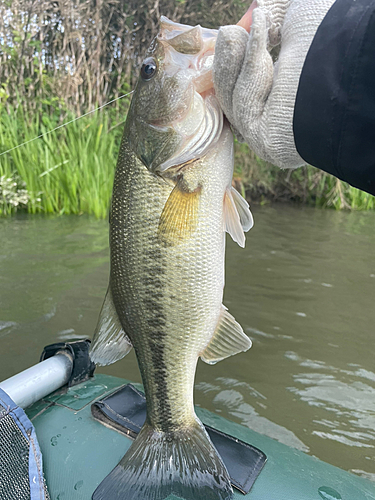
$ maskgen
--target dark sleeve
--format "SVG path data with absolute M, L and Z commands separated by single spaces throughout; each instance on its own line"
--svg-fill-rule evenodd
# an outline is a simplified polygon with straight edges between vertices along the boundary
M 300 79 L 296 100 L 293 125 L 296 148 L 300 155 L 306 162 L 334 175 L 356 187 L 375 195 L 375 0 L 336 0 L 318 29 L 306 58 Z

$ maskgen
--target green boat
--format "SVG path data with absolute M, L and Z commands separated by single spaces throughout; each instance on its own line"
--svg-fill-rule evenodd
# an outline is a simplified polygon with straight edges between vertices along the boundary
M 45 480 L 51 500 L 90 500 L 95 490 L 118 463 L 129 447 L 144 417 L 145 405 L 141 386 L 120 378 L 101 374 L 94 375 L 94 367 L 88 356 L 88 341 L 52 345 L 44 350 L 40 363 L 0 384 L 0 390 L 7 394 L 18 408 L 13 412 L 25 412 L 35 431 L 41 452 Z M 342 470 L 201 408 L 196 408 L 197 415 L 206 426 L 214 443 L 226 464 L 232 480 L 235 500 L 375 500 L 375 483 Z M 0 394 L 0 464 L 0 500 L 22 500 L 26 498 L 48 498 L 48 493 L 40 497 L 30 495 L 35 477 L 29 471 L 26 480 L 16 477 L 17 462 L 14 453 L 14 442 L 18 446 L 25 446 L 31 463 L 32 439 L 27 447 L 23 441 L 17 440 L 17 431 L 5 432 L 4 422 L 13 415 L 11 405 L 4 404 Z M 12 458 L 6 449 L 13 449 Z M 26 492 L 29 479 L 30 491 Z

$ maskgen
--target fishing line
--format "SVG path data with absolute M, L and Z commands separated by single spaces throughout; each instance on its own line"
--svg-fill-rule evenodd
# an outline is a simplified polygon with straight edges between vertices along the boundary
M 133 90 L 128 93 L 118 97 L 93 110 L 86 113 L 57 127 L 36 137 L 18 145 L 1 153 L 0 152 L 0 156 L 1 156 L 21 147 L 25 145 L 43 137 L 55 131 L 72 123 L 101 109 L 114 102 L 127 96 L 128 96 L 134 92 L 134 90 Z

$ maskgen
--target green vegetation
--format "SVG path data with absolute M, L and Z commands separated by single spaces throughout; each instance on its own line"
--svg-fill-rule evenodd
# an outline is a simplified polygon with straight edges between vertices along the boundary
M 50 0 L 0 0 L 0 153 L 32 139 L 129 91 L 134 84 L 145 48 L 157 32 L 160 13 L 178 22 L 194 25 L 199 24 L 212 28 L 237 22 L 250 3 L 242 0 L 181 0 L 137 0 L 105 2 L 101 0 L 54 2 Z M 92 114 L 10 152 L 0 157 L 0 215 L 8 215 L 19 211 L 74 214 L 88 213 L 105 218 L 108 209 L 117 154 L 129 100 L 124 99 L 98 113 Z M 271 200 L 300 202 L 339 209 L 346 208 L 366 210 L 375 208 L 375 198 L 351 187 L 312 167 L 289 171 L 283 171 L 260 160 L 243 144 L 236 144 L 235 183 L 243 194 L 251 201 L 267 202 Z
M 104 110 L 85 117 L 8 153 L 0 157 L 0 215 L 7 215 L 20 211 L 67 214 L 89 213 L 101 218 L 107 216 L 115 167 L 128 101 L 125 97 L 121 102 L 121 109 Z M 366 210 L 375 208 L 375 197 L 358 190 L 313 167 L 302 168 L 294 171 L 283 171 L 257 158 L 246 145 L 236 143 L 234 184 L 249 201 L 256 201 L 263 204 L 272 201 L 291 201 L 338 209 L 353 209 Z M 27 119 L 22 108 L 15 109 L 11 107 L 0 112 L 0 153 L 51 130 L 56 126 L 56 121 L 46 115 Z M 66 121 L 72 118 L 68 113 Z
M 123 127 L 123 121 L 118 120 L 115 126 L 108 113 L 95 113 L 56 131 L 0 157 L 0 215 L 8 215 L 20 210 L 26 210 L 31 213 L 42 212 L 46 213 L 75 214 L 89 213 L 99 217 L 105 217 L 108 212 L 117 155 Z M 4 151 L 54 128 L 55 122 L 46 116 L 40 121 L 37 116 L 34 120 L 27 120 L 22 109 L 15 110 L 11 107 L 8 112 L 3 111 L 0 115 L 0 149 Z
M 251 201 L 257 201 L 263 204 L 271 201 L 294 202 L 337 209 L 367 210 L 375 209 L 375 197 L 355 188 L 344 182 L 312 166 L 303 167 L 295 170 L 283 170 L 261 160 L 251 151 L 247 145 L 237 143 L 235 149 L 235 165 L 234 182 L 239 191 Z

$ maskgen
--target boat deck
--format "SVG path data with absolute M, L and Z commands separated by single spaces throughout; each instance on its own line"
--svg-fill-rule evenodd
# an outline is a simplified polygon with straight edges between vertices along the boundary
M 91 408 L 92 403 L 127 383 L 124 379 L 98 374 L 88 381 L 72 388 L 58 391 L 29 407 L 26 412 L 34 424 L 43 456 L 45 476 L 52 500 L 90 500 L 93 492 L 106 475 L 116 466 L 131 444 L 132 440 L 123 434 L 100 423 L 92 417 Z M 195 411 L 203 423 L 237 438 L 262 450 L 267 456 L 267 462 L 249 493 L 245 495 L 234 489 L 234 500 L 369 500 L 375 499 L 375 484 L 369 481 L 337 468 L 255 432 L 250 429 L 229 421 L 198 406 Z

